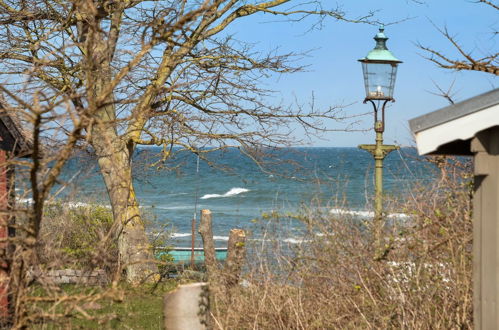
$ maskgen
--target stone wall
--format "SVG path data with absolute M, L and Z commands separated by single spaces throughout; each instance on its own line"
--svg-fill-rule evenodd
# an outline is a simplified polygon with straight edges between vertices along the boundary
M 90 272 L 81 270 L 69 269 L 63 269 L 61 270 L 51 270 L 45 273 L 36 275 L 32 274 L 35 279 L 44 281 L 56 284 L 77 284 L 100 285 L 104 285 L 109 284 L 110 280 L 108 276 L 104 270 L 94 270 Z

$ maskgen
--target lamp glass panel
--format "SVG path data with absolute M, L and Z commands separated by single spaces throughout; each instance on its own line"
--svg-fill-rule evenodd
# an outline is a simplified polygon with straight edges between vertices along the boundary
M 366 99 L 381 100 L 392 99 L 397 69 L 397 63 L 384 63 L 362 62 L 366 93 Z

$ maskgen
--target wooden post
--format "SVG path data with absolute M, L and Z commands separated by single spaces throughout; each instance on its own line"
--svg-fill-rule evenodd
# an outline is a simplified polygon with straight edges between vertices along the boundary
M 231 229 L 229 237 L 228 246 L 228 251 L 226 263 L 225 267 L 226 273 L 226 282 L 227 286 L 233 286 L 238 284 L 244 262 L 246 249 L 245 245 L 246 237 L 245 231 L 241 229 Z
M 218 269 L 218 265 L 216 259 L 212 228 L 212 220 L 211 211 L 207 209 L 203 209 L 201 212 L 200 223 L 199 228 L 199 232 L 202 237 L 206 270 L 207 268 L 208 278 L 212 279 L 211 278 Z
M 165 295 L 164 302 L 164 321 L 165 329 L 170 330 L 203 330 L 208 328 L 209 320 L 209 292 L 207 283 L 202 282 L 184 285 L 180 285 L 177 289 Z
M 471 142 L 471 151 L 475 153 L 474 160 L 475 190 L 473 201 L 473 212 L 474 216 L 473 231 L 473 296 L 474 306 L 473 317 L 475 329 L 499 329 L 499 128 L 496 127 L 479 133 Z
M 224 269 L 224 280 L 226 285 L 230 287 L 238 284 L 244 262 L 246 246 L 245 245 L 246 235 L 244 230 L 240 229 L 232 229 L 229 235 L 227 259 Z M 203 241 L 205 262 L 208 278 L 210 281 L 214 280 L 214 275 L 220 269 L 216 258 L 215 251 L 212 228 L 212 218 L 210 210 L 205 209 L 201 211 L 199 231 Z

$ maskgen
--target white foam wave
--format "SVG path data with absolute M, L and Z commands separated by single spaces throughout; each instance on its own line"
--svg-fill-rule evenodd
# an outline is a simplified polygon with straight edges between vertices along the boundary
M 191 233 L 172 233 L 171 236 L 171 238 L 174 238 L 187 237 L 191 236 Z
M 213 236 L 214 241 L 215 240 L 228 241 L 229 239 L 229 237 L 225 236 Z
M 309 240 L 300 239 L 292 238 L 287 238 L 283 240 L 283 242 L 293 244 L 301 244 L 307 242 L 309 242 Z
M 412 217 L 408 214 L 400 213 L 391 213 L 393 214 L 388 214 L 388 217 L 391 218 L 410 218 Z
M 348 215 L 360 217 L 365 218 L 369 218 L 374 217 L 374 212 L 370 211 L 360 211 L 341 209 L 340 209 L 335 208 L 330 210 L 329 214 L 340 215 Z M 402 213 L 392 213 L 387 215 L 388 218 L 400 218 L 398 219 L 406 218 L 410 218 L 410 215 Z
M 236 188 L 232 188 L 224 194 L 206 194 L 199 199 L 206 199 L 224 197 L 230 197 L 244 193 L 250 191 L 248 190 L 250 189 L 234 187 Z
M 286 238 L 281 240 L 279 240 L 285 243 L 294 244 L 300 244 L 310 242 L 312 241 L 310 240 L 295 238 Z M 257 242 L 275 242 L 275 240 L 273 239 L 252 238 L 251 238 L 249 240 Z

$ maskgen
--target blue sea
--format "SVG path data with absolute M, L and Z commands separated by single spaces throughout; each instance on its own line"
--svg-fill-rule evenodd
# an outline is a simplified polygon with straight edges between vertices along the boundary
M 307 209 L 317 207 L 326 212 L 335 213 L 345 213 L 367 217 L 372 209 L 373 177 L 374 160 L 370 154 L 356 148 L 290 148 L 271 151 L 262 163 L 256 162 L 243 155 L 237 148 L 213 152 L 200 159 L 192 153 L 180 151 L 160 167 L 150 165 L 158 160 L 161 149 L 157 148 L 139 148 L 134 157 L 134 184 L 139 202 L 146 217 L 154 220 L 148 230 L 153 232 L 163 228 L 171 233 L 171 245 L 189 246 L 191 238 L 191 221 L 195 216 L 198 222 L 200 209 L 208 209 L 212 211 L 214 237 L 218 246 L 226 244 L 230 228 L 242 228 L 248 230 L 256 238 L 262 235 L 260 218 L 267 219 L 272 212 L 284 215 L 297 214 Z M 416 182 L 432 181 L 433 177 L 431 167 L 419 157 L 414 149 L 406 148 L 392 152 L 385 160 L 384 177 L 384 192 L 391 198 L 403 199 Z M 71 184 L 63 195 L 79 201 L 108 204 L 106 192 L 95 161 L 90 157 L 79 156 L 69 162 L 62 177 Z M 291 243 L 300 241 L 299 234 L 300 225 L 296 219 L 288 223 L 291 229 L 282 239 Z

